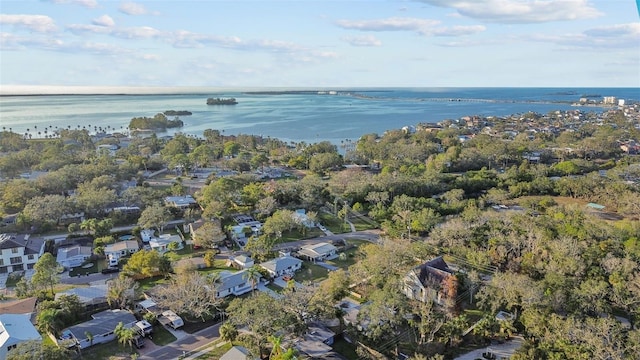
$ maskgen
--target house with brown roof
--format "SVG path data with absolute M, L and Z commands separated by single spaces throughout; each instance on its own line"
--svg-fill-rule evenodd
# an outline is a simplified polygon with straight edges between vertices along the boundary
M 449 299 L 455 301 L 456 293 L 455 289 L 457 282 L 457 278 L 453 270 L 450 269 L 444 259 L 440 256 L 424 263 L 414 268 L 404 277 L 402 287 L 402 292 L 411 299 L 423 302 L 433 301 L 440 305 L 445 305 Z

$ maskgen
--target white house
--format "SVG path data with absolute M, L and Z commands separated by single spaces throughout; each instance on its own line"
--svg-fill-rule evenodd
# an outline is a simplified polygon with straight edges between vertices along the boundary
M 149 241 L 149 245 L 151 249 L 163 253 L 169 250 L 171 243 L 176 243 L 178 244 L 176 249 L 183 249 L 182 239 L 179 235 L 163 234 L 158 237 L 159 238 L 154 238 Z
M 234 295 L 238 296 L 251 291 L 252 289 L 252 284 L 250 280 L 246 278 L 246 272 L 247 271 L 243 270 L 235 273 L 232 273 L 228 271 L 224 271 L 220 272 L 220 284 L 216 288 L 216 297 L 218 298 L 225 297 L 229 295 Z
M 134 315 L 128 311 L 124 310 L 106 310 L 92 315 L 93 319 L 73 326 L 63 330 L 62 334 L 61 341 L 70 341 L 73 345 L 77 344 L 82 349 L 98 344 L 113 341 L 116 337 L 114 330 L 121 321 L 126 328 L 132 328 L 137 321 Z M 92 335 L 90 340 L 88 334 Z
M 106 245 L 104 249 L 104 253 L 109 261 L 109 267 L 117 266 L 120 258 L 134 253 L 140 250 L 140 246 L 136 240 L 126 240 Z
M 302 246 L 300 250 L 298 250 L 298 254 L 302 257 L 314 262 L 319 261 L 329 260 L 333 259 L 337 257 L 337 249 L 334 245 L 324 242 L 321 243 Z
M 57 263 L 67 269 L 80 266 L 87 260 L 91 257 L 92 253 L 92 247 L 88 246 L 74 245 L 73 246 L 65 247 L 58 248 L 57 256 L 56 259 Z
M 196 206 L 197 204 L 196 200 L 190 195 L 184 196 L 169 196 L 164 199 L 167 206 L 173 207 L 181 209 L 186 209 L 193 206 Z
M 140 234 L 141 238 L 144 243 L 148 243 L 154 236 L 155 235 L 154 230 L 150 229 L 143 229 L 145 230 L 141 230 Z
M 0 359 L 6 359 L 9 351 L 11 351 L 16 348 L 18 344 L 28 341 L 42 341 L 42 338 L 31 322 L 29 314 L 0 314 Z
M 252 267 L 254 264 L 254 260 L 247 256 L 243 255 L 238 255 L 240 256 L 233 256 L 228 259 L 227 265 L 233 267 L 241 269 L 246 269 Z
M 263 268 L 273 277 L 278 277 L 287 274 L 292 274 L 296 271 L 300 269 L 302 265 L 302 261 L 296 258 L 289 256 L 284 256 L 262 263 L 258 265 Z
M 28 235 L 19 235 L 15 233 L 4 233 L 0 235 L 0 273 L 12 273 L 10 272 L 32 269 L 39 258 L 44 252 L 44 240 L 37 238 L 32 238 Z

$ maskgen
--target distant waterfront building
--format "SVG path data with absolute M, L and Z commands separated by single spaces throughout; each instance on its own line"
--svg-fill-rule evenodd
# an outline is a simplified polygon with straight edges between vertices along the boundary
M 616 104 L 616 97 L 612 96 L 607 96 L 603 97 L 603 104 Z

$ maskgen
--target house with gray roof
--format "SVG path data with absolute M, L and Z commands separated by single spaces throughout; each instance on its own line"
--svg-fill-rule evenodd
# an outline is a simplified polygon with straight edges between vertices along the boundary
M 31 322 L 29 314 L 2 314 L 0 317 L 0 359 L 6 359 L 9 352 L 16 348 L 18 344 L 28 341 L 43 341 L 41 336 Z
M 302 264 L 302 260 L 293 257 L 286 255 L 288 256 L 282 256 L 272 260 L 259 264 L 259 266 L 266 270 L 272 277 L 278 277 L 287 274 L 294 274 L 297 270 L 301 269 Z
M 99 284 L 85 287 L 78 287 L 69 289 L 55 294 L 55 299 L 57 300 L 64 295 L 71 296 L 75 295 L 83 305 L 87 306 L 98 305 L 107 303 L 108 284 Z
M 74 245 L 73 246 L 63 247 L 58 248 L 56 259 L 57 263 L 67 269 L 80 266 L 88 259 L 92 256 L 92 247 L 88 246 Z
M 413 300 L 417 300 L 421 302 L 434 301 L 440 305 L 444 305 L 447 299 L 451 297 L 455 300 L 455 294 L 448 294 L 446 282 L 450 281 L 457 281 L 454 271 L 450 269 L 444 259 L 440 256 L 424 263 L 414 268 L 403 278 L 402 291 L 406 296 Z
M 337 249 L 334 245 L 324 242 L 321 243 L 308 245 L 303 246 L 298 252 L 299 257 L 306 258 L 307 260 L 315 262 L 320 261 L 329 260 L 333 259 L 337 257 Z
M 126 328 L 133 327 L 137 321 L 134 315 L 128 311 L 124 310 L 106 310 L 92 315 L 93 319 L 73 326 L 63 330 L 60 341 L 67 342 L 73 346 L 77 345 L 81 350 L 96 344 L 109 342 L 117 338 L 113 331 L 121 321 Z M 91 334 L 92 339 L 88 338 L 87 334 Z
M 245 347 L 241 346 L 234 346 L 224 354 L 221 356 L 219 360 L 248 360 L 255 359 L 255 357 L 252 357 L 250 353 Z
M 220 298 L 225 297 L 229 295 L 234 295 L 238 296 L 246 293 L 252 291 L 252 284 L 250 280 L 246 278 L 246 271 L 242 270 L 234 273 L 227 271 L 220 272 L 220 284 L 216 288 L 216 297 Z
M 39 258 L 44 252 L 44 240 L 39 238 L 33 238 L 28 234 L 4 233 L 0 235 L 0 273 L 8 273 L 32 269 Z

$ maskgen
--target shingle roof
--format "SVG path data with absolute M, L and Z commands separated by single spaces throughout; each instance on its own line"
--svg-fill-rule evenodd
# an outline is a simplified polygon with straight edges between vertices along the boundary
M 259 264 L 264 268 L 273 272 L 277 273 L 302 262 L 301 260 L 294 258 L 290 256 L 284 256 Z
M 87 331 L 95 336 L 104 334 L 113 331 L 117 325 L 121 322 L 126 325 L 134 323 L 137 321 L 134 315 L 127 311 L 121 310 L 108 310 L 92 315 L 93 319 L 83 323 L 67 328 L 67 330 L 79 340 L 85 339 Z
M 0 249 L 10 249 L 14 248 L 25 247 L 26 240 L 25 239 L 25 235 L 21 235 L 14 233 L 4 233 L 0 235 Z

